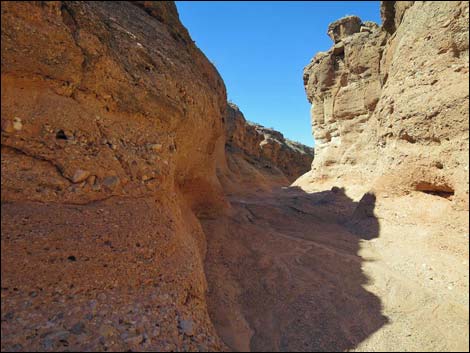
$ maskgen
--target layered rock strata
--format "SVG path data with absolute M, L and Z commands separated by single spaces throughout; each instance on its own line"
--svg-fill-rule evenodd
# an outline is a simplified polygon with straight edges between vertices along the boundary
M 467 2 L 396 2 L 386 1 L 381 4 L 382 27 L 350 15 L 329 25 L 328 33 L 335 43 L 329 51 L 316 54 L 304 71 L 304 80 L 307 96 L 312 105 L 312 124 L 316 142 L 316 156 L 310 173 L 300 180 L 299 184 L 334 183 L 343 180 L 397 192 L 423 191 L 450 199 L 457 208 L 468 209 L 468 98 L 469 94 L 468 35 L 469 8 Z
M 195 215 L 223 210 L 225 203 L 215 172 L 215 142 L 225 133 L 222 119 L 226 105 L 225 87 L 217 71 L 196 46 L 179 20 L 175 4 L 169 2 L 2 2 L 2 71 L 2 155 L 2 350 L 215 350 L 224 349 L 208 317 L 205 301 L 206 282 L 203 269 L 205 237 Z
M 219 180 L 243 189 L 243 182 L 258 183 L 254 175 L 262 175 L 264 185 L 284 185 L 307 169 L 311 161 L 310 149 L 284 139 L 280 133 L 248 124 L 234 107 L 227 108 L 225 86 L 217 71 L 196 46 L 181 23 L 174 2 L 2 2 L 2 79 L 1 156 L 2 180 L 2 350 L 187 351 L 219 351 L 225 348 L 215 331 L 207 312 L 204 266 L 206 239 L 199 220 L 221 216 L 229 207 Z M 249 168 L 244 170 L 230 164 L 244 160 Z
M 229 103 L 224 119 L 225 123 L 225 147 L 219 146 L 224 149 L 224 156 L 217 164 L 218 175 L 224 189 L 227 193 L 236 192 L 252 191 L 257 189 L 268 190 L 273 187 L 285 186 L 290 184 L 298 177 L 308 171 L 314 156 L 314 149 L 304 145 L 287 139 L 279 132 L 248 121 L 238 107 L 234 103 Z

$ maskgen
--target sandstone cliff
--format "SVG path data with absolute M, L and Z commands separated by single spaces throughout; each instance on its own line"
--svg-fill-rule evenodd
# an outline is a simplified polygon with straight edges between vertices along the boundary
M 226 193 L 243 192 L 258 190 L 268 190 L 276 186 L 285 186 L 290 184 L 298 177 L 308 171 L 314 156 L 314 149 L 287 139 L 279 132 L 247 121 L 243 114 L 235 104 L 229 103 L 224 117 L 225 125 L 225 135 L 224 158 L 221 158 L 217 164 L 218 176 Z
M 390 192 L 404 193 L 416 190 L 445 197 L 453 201 L 454 207 L 468 209 L 468 112 L 469 77 L 468 54 L 468 2 L 400 2 L 386 1 L 381 4 L 382 27 L 370 22 L 363 22 L 356 16 L 346 17 L 331 24 L 327 31 L 335 45 L 326 52 L 318 53 L 304 70 L 304 80 L 307 96 L 312 104 L 312 124 L 316 142 L 316 156 L 310 173 L 300 180 L 297 184 L 338 183 L 363 184 L 375 189 Z
M 207 286 L 203 265 L 206 249 L 206 237 L 197 218 L 209 218 L 222 215 L 229 207 L 224 195 L 246 183 L 252 189 L 284 185 L 308 169 L 314 154 L 311 149 L 287 140 L 280 133 L 247 123 L 238 109 L 227 105 L 224 83 L 216 70 L 196 46 L 181 23 L 174 2 L 2 2 L 2 115 L 1 119 L 2 217 L 2 350 L 200 350 L 219 350 L 224 348 L 209 319 L 205 298 Z
M 143 350 L 216 350 L 222 347 L 208 317 L 205 302 L 206 281 L 203 270 L 205 238 L 195 213 L 224 209 L 225 202 L 215 173 L 215 143 L 224 132 L 222 118 L 226 105 L 225 86 L 217 71 L 196 46 L 179 20 L 175 4 L 169 2 L 2 2 L 2 71 L 1 164 L 2 170 L 2 350 Z

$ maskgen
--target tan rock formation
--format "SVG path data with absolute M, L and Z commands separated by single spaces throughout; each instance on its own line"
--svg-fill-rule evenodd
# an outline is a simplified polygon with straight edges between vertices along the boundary
M 365 183 L 374 188 L 405 192 L 416 190 L 432 193 L 452 199 L 455 207 L 468 209 L 468 94 L 468 2 L 382 2 L 383 27 L 379 28 L 369 23 L 358 26 L 356 17 L 347 17 L 330 25 L 328 33 L 334 33 L 335 46 L 326 53 L 318 53 L 304 71 L 304 80 L 307 96 L 312 103 L 312 124 L 316 142 L 316 156 L 310 173 L 300 180 L 297 184 L 313 184 L 323 181 L 335 184 L 339 180 Z
M 218 176 L 226 193 L 242 193 L 255 190 L 269 190 L 275 186 L 284 186 L 288 185 L 301 175 L 308 171 L 314 156 L 313 148 L 301 144 L 287 139 L 279 132 L 247 121 L 243 114 L 235 104 L 229 102 L 225 116 L 225 147 L 219 146 L 226 151 L 218 164 Z
M 2 72 L 2 155 L 2 350 L 145 350 L 216 350 L 222 347 L 208 317 L 205 302 L 206 281 L 203 270 L 205 239 L 195 213 L 224 210 L 225 204 L 215 173 L 215 142 L 223 133 L 222 115 L 227 105 L 224 84 L 216 70 L 195 45 L 179 21 L 175 5 L 171 2 L 2 2 Z
M 289 141 L 279 133 L 248 122 L 234 105 L 227 106 L 224 85 L 218 73 L 196 46 L 179 20 L 174 2 L 133 2 L 1 2 L 2 15 L 2 170 L 1 265 L 2 351 L 219 351 L 228 348 L 265 351 L 402 350 L 468 350 L 468 212 L 468 167 L 468 2 L 388 2 L 382 5 L 383 27 L 350 16 L 332 24 L 328 30 L 335 44 L 327 53 L 318 53 L 304 74 L 307 94 L 313 105 L 313 124 L 318 147 L 312 170 L 296 181 L 297 187 L 283 187 L 309 167 L 313 150 Z
M 228 189 L 230 184 L 240 192 L 240 183 L 256 188 L 287 184 L 310 167 L 313 150 L 287 140 L 280 133 L 247 123 L 239 111 L 227 105 L 224 84 L 216 70 L 196 46 L 179 20 L 175 4 L 170 2 L 2 2 L 2 182 L 2 316 L 2 350 L 198 350 L 218 350 L 223 348 L 208 316 L 205 298 L 206 280 L 203 269 L 206 240 L 198 219 L 221 215 L 228 207 L 215 170 Z M 225 157 L 225 138 L 230 157 Z

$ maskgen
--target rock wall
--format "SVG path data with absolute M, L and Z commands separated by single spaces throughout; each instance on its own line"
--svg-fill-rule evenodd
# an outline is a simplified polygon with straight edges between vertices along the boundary
M 224 210 L 225 202 L 216 174 L 215 155 L 216 141 L 224 135 L 223 116 L 226 105 L 225 87 L 217 71 L 196 46 L 179 20 L 174 2 L 1 2 L 2 105 L 1 132 L 2 262 L 2 350 L 204 350 L 223 349 L 208 316 L 205 301 L 206 282 L 203 270 L 206 238 L 195 215 Z
M 468 128 L 469 98 L 468 29 L 469 8 L 467 2 L 396 2 L 386 1 L 381 4 L 382 26 L 350 16 L 329 25 L 328 33 L 335 43 L 331 49 L 317 54 L 303 72 L 307 96 L 312 105 L 312 124 L 316 142 L 316 156 L 310 173 L 299 180 L 297 184 L 331 183 L 361 183 L 375 189 L 398 193 L 416 191 L 431 193 L 453 200 L 454 207 L 468 209 Z
M 217 164 L 218 175 L 226 193 L 254 191 L 259 190 L 268 190 L 275 186 L 287 186 L 300 176 L 309 170 L 314 156 L 314 149 L 287 139 L 279 132 L 247 121 L 238 107 L 232 103 L 228 103 L 225 118 L 225 145 L 219 147 L 224 149 L 224 156 Z
M 207 311 L 204 266 L 206 239 L 199 220 L 221 216 L 229 207 L 224 195 L 235 191 L 285 185 L 310 167 L 313 150 L 285 139 L 280 133 L 247 123 L 236 107 L 227 105 L 224 83 L 214 67 L 196 46 L 181 23 L 174 2 L 2 2 L 1 80 L 2 84 L 1 148 L 2 256 L 2 350 L 83 350 L 218 351 L 224 348 L 213 327 Z

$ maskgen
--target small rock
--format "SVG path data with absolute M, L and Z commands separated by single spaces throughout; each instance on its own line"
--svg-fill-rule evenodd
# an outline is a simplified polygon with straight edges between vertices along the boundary
M 151 150 L 152 150 L 156 152 L 161 152 L 163 149 L 163 145 L 161 144 L 151 144 L 150 146 Z
M 94 175 L 90 175 L 87 179 L 87 181 L 88 185 L 92 186 L 94 185 L 96 180 L 96 176 Z
M 111 337 L 117 334 L 117 333 L 116 329 L 112 326 L 107 324 L 105 324 L 101 326 L 99 330 L 99 334 L 104 337 Z
M 79 335 L 83 333 L 85 329 L 85 327 L 84 323 L 80 322 L 78 323 L 76 323 L 70 330 L 71 333 L 75 335 Z
M 194 334 L 193 325 L 193 321 L 191 320 L 180 320 L 179 323 L 179 327 L 182 332 L 183 333 L 188 336 L 192 336 Z
M 335 55 L 339 55 L 343 53 L 344 53 L 344 43 L 342 42 L 338 42 L 340 43 L 335 44 L 333 48 L 333 54 Z
M 53 341 L 56 340 L 64 340 L 68 338 L 70 334 L 69 332 L 64 330 L 60 330 L 60 331 L 51 332 L 45 336 L 45 339 L 48 339 Z
M 15 130 L 13 126 L 13 124 L 10 120 L 6 120 L 2 125 L 2 130 L 5 132 L 9 133 L 13 133 Z
M 103 179 L 102 185 L 109 189 L 112 189 L 119 185 L 120 179 L 119 181 L 119 177 L 115 176 L 108 176 Z
M 13 129 L 17 131 L 18 131 L 22 130 L 23 126 L 21 119 L 17 117 L 15 117 L 13 121 Z
M 23 350 L 23 346 L 20 344 L 15 344 L 11 347 L 11 351 L 16 352 L 24 351 Z
M 80 183 L 84 181 L 90 176 L 90 172 L 85 170 L 79 169 L 77 170 L 76 170 L 72 178 L 72 182 L 75 183 Z
M 136 346 L 140 344 L 144 341 L 144 337 L 141 335 L 136 335 L 138 336 L 131 337 L 126 339 L 126 343 L 130 344 L 128 345 Z
M 4 315 L 4 320 L 12 320 L 14 316 L 14 313 L 13 312 L 9 312 Z
M 42 343 L 42 347 L 47 351 L 47 350 L 51 350 L 53 348 L 54 344 L 54 343 L 51 339 L 47 338 L 45 339 L 44 339 Z

